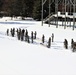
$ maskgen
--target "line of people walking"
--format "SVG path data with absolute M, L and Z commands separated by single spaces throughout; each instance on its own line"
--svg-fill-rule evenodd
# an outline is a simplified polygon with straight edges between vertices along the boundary
M 19 28 L 20 29 L 16 28 L 18 29 L 12 28 L 9 30 L 8 28 L 6 32 L 8 37 L 11 33 L 12 38 L 13 37 L 17 36 L 18 40 L 25 41 L 29 43 L 33 43 L 34 41 L 35 38 L 36 40 L 37 34 L 36 30 L 35 32 L 31 31 L 31 36 L 28 35 L 28 30 L 26 29 L 27 30 L 23 29 Z M 54 35 L 53 32 L 51 38 L 50 36 L 47 43 L 47 47 L 50 48 L 51 46 L 51 42 L 54 42 Z M 41 40 L 44 45 L 45 40 L 45 36 L 43 34 L 42 36 L 42 40 Z M 30 41 L 30 39 L 31 39 L 31 40 Z
M 11 33 L 12 38 L 13 37 L 17 36 L 18 40 L 25 41 L 29 43 L 33 43 L 34 41 L 34 39 L 38 40 L 36 38 L 37 36 L 37 32 L 35 31 L 36 32 L 31 31 L 31 36 L 28 35 L 28 30 L 26 29 L 27 30 L 23 29 L 19 28 L 20 29 L 16 28 L 18 29 L 12 28 L 9 30 L 8 28 L 6 32 L 8 37 Z M 46 45 L 49 49 L 51 47 L 51 43 L 54 42 L 54 33 L 52 33 L 51 37 L 48 38 L 47 45 Z M 71 48 L 73 49 L 73 53 L 74 52 L 76 48 L 76 44 L 72 38 L 71 40 Z M 67 39 L 64 39 L 64 48 L 67 49 L 68 49 L 68 43 Z M 45 42 L 45 35 L 43 34 L 41 39 L 43 40 L 41 40 L 43 45 Z
M 28 34 L 28 30 L 27 29 L 25 30 L 20 28 L 15 30 L 15 28 L 11 28 L 10 31 L 8 28 L 6 32 L 8 37 L 10 33 L 12 37 L 14 37 L 16 33 L 17 35 L 18 40 L 24 41 L 24 40 L 28 42 L 29 43 L 30 43 L 30 39 L 29 41 L 30 38 L 32 43 L 33 43 L 33 40 L 36 39 L 37 32 L 35 31 L 36 32 L 31 31 L 31 38 Z

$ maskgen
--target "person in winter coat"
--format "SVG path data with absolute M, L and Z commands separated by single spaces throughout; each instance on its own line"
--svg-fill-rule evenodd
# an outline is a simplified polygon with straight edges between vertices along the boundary
M 34 40 L 33 34 L 33 30 L 31 33 L 31 38 L 33 44 L 33 38 Z
M 68 42 L 66 38 L 64 41 L 64 46 L 67 50 L 68 48 Z
M 44 43 L 45 37 L 43 34 L 42 39 L 42 43 Z
M 48 41 L 48 43 L 47 47 L 50 48 L 51 44 L 51 36 Z
M 52 42 L 54 42 L 54 34 L 52 32 Z
M 75 40 L 71 39 L 71 48 L 73 48 L 73 45 L 74 41 Z
M 25 37 L 25 41 L 29 40 L 28 39 L 28 32 L 26 28 Z
M 36 39 L 37 32 L 35 31 L 34 35 L 34 39 Z
M 7 37 L 9 34 L 9 29 L 7 29 L 6 34 L 7 32 Z

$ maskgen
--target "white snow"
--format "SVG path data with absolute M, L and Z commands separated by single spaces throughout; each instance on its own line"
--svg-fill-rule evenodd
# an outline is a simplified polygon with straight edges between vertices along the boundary
M 76 75 L 76 52 L 72 52 L 71 45 L 71 39 L 73 38 L 75 42 L 76 40 L 76 28 L 73 32 L 72 28 L 68 27 L 69 28 L 63 29 L 65 28 L 60 26 L 57 28 L 53 25 L 52 24 L 49 28 L 48 25 L 49 24 L 43 24 L 45 25 L 41 26 L 41 22 L 39 21 L 21 21 L 9 20 L 9 17 L 5 22 L 6 18 L 1 18 L 0 21 L 0 75 Z M 23 28 L 28 30 L 30 37 L 31 35 L 31 31 L 35 32 L 36 30 L 37 32 L 37 39 L 33 41 L 35 42 L 32 44 L 33 43 L 28 43 L 24 41 L 19 41 L 15 35 L 15 37 L 11 37 L 11 35 L 7 36 L 6 33 L 7 28 L 14 28 L 12 27 L 16 28 L 20 28 L 24 29 Z M 45 41 L 48 41 L 49 37 L 51 37 L 52 33 L 54 33 L 54 41 L 51 45 L 51 48 L 43 47 L 45 46 L 40 45 L 42 36 L 44 33 L 45 37 Z M 64 39 L 67 39 L 68 41 L 68 49 L 65 49 L 64 46 L 63 41 L 64 43 Z M 11 23 L 11 24 L 9 23 L 10 21 Z

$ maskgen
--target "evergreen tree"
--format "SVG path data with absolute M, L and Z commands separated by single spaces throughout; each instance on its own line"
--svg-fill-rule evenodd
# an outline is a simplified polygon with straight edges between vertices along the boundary
M 42 0 L 0 0 L 0 10 L 8 13 L 9 16 L 14 16 L 12 15 L 16 16 L 29 17 L 33 17 L 34 19 L 41 20 L 42 6 Z M 49 14 L 49 0 L 47 0 L 43 7 L 44 8 L 43 13 L 44 13 L 43 18 L 46 18 Z M 50 13 L 55 12 L 55 0 L 51 5 L 51 10 L 50 8 L 51 11 L 52 12 Z M 60 0 L 58 1 L 62 1 L 64 0 Z M 53 0 L 51 0 L 51 1 L 52 1 Z
M 25 10 L 25 16 L 28 17 L 32 17 L 33 10 L 34 0 L 25 0 L 25 7 L 26 5 Z
M 2 16 L 1 12 L 3 4 L 2 0 L 0 0 L 0 18 Z
M 0 0 L 0 11 L 1 11 L 3 3 L 2 0 Z
M 32 7 L 34 7 L 33 11 L 33 15 L 34 19 L 41 20 L 42 7 L 42 0 L 37 0 L 34 2 L 34 6 Z M 47 0 L 43 7 L 43 18 L 46 18 L 49 14 L 49 0 Z
M 13 15 L 14 14 L 17 16 L 21 15 L 22 11 L 22 0 L 15 0 L 14 6 L 12 7 L 14 7 L 13 11 Z
M 33 11 L 33 15 L 34 19 L 41 20 L 41 9 L 42 11 L 41 6 L 42 8 L 41 3 L 42 3 L 41 0 L 36 0 L 34 3 Z

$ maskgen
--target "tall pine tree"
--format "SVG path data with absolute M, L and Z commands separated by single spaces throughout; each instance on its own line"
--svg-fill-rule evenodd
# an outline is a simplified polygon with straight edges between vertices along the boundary
M 3 3 L 2 0 L 0 0 L 0 11 L 1 11 Z
M 42 4 L 41 0 L 35 0 L 33 10 L 33 15 L 34 19 L 41 20 L 41 13 L 42 7 L 41 9 L 42 5 L 40 4 Z

